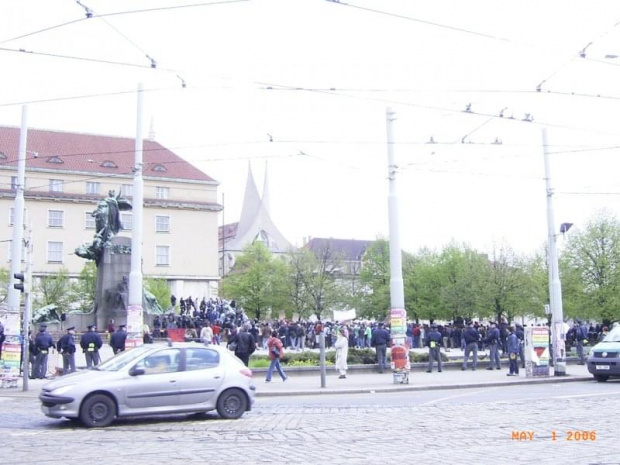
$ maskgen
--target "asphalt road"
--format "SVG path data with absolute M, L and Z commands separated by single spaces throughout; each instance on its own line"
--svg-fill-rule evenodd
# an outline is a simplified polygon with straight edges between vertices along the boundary
M 67 421 L 46 418 L 40 411 L 38 400 L 30 398 L 0 397 L 0 462 L 16 464 L 43 464 L 87 459 L 91 463 L 119 464 L 200 462 L 205 463 L 351 464 L 398 463 L 437 464 L 448 463 L 487 464 L 620 464 L 620 435 L 616 424 L 620 408 L 620 381 L 598 383 L 582 382 L 434 391 L 268 398 L 258 398 L 253 410 L 239 420 L 221 420 L 214 414 L 203 416 L 183 416 L 122 420 L 105 429 L 85 429 Z

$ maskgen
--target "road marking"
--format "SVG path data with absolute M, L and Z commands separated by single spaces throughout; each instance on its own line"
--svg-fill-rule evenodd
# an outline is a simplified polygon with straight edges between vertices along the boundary
M 472 395 L 477 394 L 486 393 L 490 391 L 498 389 L 496 388 L 498 387 L 494 387 L 490 388 L 487 388 L 482 390 L 470 392 L 467 392 L 462 394 L 451 396 L 438 398 L 421 404 L 418 405 L 420 406 L 424 406 L 433 404 L 439 402 L 453 399 Z
M 572 395 L 554 396 L 550 398 L 559 399 L 576 398 L 585 397 L 606 396 L 612 394 L 610 395 L 616 394 L 620 394 L 620 391 L 614 391 L 610 392 L 593 393 L 583 394 L 574 394 Z

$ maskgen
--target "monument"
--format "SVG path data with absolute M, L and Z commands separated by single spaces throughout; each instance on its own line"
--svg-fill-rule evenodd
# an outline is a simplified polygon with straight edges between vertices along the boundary
M 120 212 L 133 209 L 131 204 L 119 194 L 115 196 L 115 191 L 109 191 L 108 196 L 97 203 L 97 207 L 91 214 L 95 219 L 96 230 L 92 243 L 83 245 L 75 249 L 75 253 L 82 258 L 95 261 L 97 268 L 97 282 L 94 307 L 94 324 L 101 329 L 106 328 L 109 321 L 113 319 L 117 325 L 127 324 L 128 297 L 129 293 L 128 285 L 131 268 L 131 238 L 116 235 L 123 229 L 120 219 Z M 164 313 L 150 292 L 143 291 L 143 308 L 149 313 Z

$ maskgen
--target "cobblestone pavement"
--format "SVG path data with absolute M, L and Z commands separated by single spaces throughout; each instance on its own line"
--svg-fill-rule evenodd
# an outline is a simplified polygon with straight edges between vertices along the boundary
M 221 420 L 215 415 L 122 420 L 105 429 L 85 429 L 67 421 L 48 419 L 39 411 L 39 402 L 31 398 L 0 398 L 0 435 L 3 444 L 0 450 L 0 462 L 16 464 L 36 464 L 57 463 L 66 459 L 95 458 L 105 464 L 150 463 L 178 463 L 199 460 L 203 463 L 277 463 L 281 464 L 330 463 L 334 464 L 405 463 L 434 464 L 442 463 L 489 464 L 620 464 L 620 443 L 617 423 L 620 401 L 620 394 L 548 399 L 454 404 L 406 405 L 396 407 L 383 396 L 402 396 L 406 404 L 406 393 L 378 394 L 373 405 L 356 403 L 356 399 L 341 395 L 343 407 L 305 405 L 302 397 L 286 404 L 257 402 L 254 410 L 237 421 Z M 515 432 L 526 440 L 514 439 Z

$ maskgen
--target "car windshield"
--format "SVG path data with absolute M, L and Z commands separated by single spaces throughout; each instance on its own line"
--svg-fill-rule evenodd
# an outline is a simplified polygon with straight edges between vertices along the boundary
M 602 342 L 620 342 L 620 326 L 615 326 L 605 337 Z
M 97 369 L 103 371 L 117 371 L 121 369 L 133 361 L 142 356 L 146 353 L 152 350 L 152 346 L 142 346 L 122 352 L 98 366 Z

